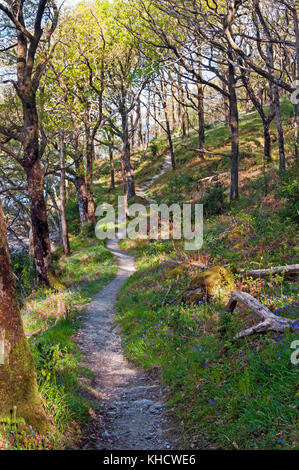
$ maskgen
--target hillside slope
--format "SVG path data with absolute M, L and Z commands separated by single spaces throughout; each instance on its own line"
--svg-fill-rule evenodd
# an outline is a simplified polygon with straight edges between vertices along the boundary
M 147 369 L 153 370 L 169 388 L 169 405 L 183 430 L 186 446 L 191 448 L 230 449 L 290 449 L 296 447 L 296 401 L 298 397 L 296 381 L 296 366 L 290 362 L 292 342 L 299 337 L 297 332 L 281 334 L 271 332 L 234 341 L 233 337 L 239 331 L 258 322 L 254 312 L 240 306 L 231 317 L 223 314 L 227 296 L 221 294 L 211 302 L 204 299 L 190 306 L 180 300 L 189 283 L 198 273 L 192 262 L 212 266 L 225 266 L 234 277 L 235 289 L 248 292 L 265 304 L 276 314 L 293 319 L 299 317 L 298 282 L 279 275 L 263 279 L 242 278 L 236 274 L 236 268 L 257 268 L 298 263 L 297 225 L 298 193 L 298 173 L 291 160 L 287 172 L 281 180 L 276 168 L 277 149 L 273 141 L 274 164 L 264 167 L 261 134 L 261 124 L 255 113 L 243 117 L 241 123 L 240 200 L 230 205 L 226 196 L 229 179 L 227 159 L 206 156 L 204 160 L 199 160 L 193 150 L 187 151 L 185 146 L 196 147 L 196 136 L 185 139 L 176 138 L 177 170 L 170 170 L 155 182 L 148 192 L 150 197 L 165 203 L 205 202 L 204 244 L 198 252 L 185 252 L 181 242 L 168 241 L 124 240 L 121 245 L 137 257 L 138 272 L 129 279 L 121 293 L 118 304 L 118 320 L 122 328 L 127 355 Z M 207 133 L 207 148 L 221 152 L 228 151 L 229 139 L 226 129 L 222 125 Z M 149 176 L 151 166 L 145 166 L 137 173 L 139 184 Z M 226 173 L 214 181 L 208 180 L 207 184 L 198 186 L 198 180 L 219 173 Z M 285 125 L 290 121 L 289 107 L 284 106 Z M 291 130 L 287 135 L 287 146 L 291 154 Z M 160 142 L 160 162 L 167 151 Z M 184 263 L 177 266 L 169 263 L 169 259 L 179 260 Z
M 257 321 L 252 312 L 240 307 L 231 318 L 223 314 L 227 296 L 220 296 L 211 302 L 202 299 L 193 306 L 181 301 L 184 291 L 198 272 L 192 262 L 212 266 L 225 266 L 230 276 L 234 276 L 235 289 L 248 291 L 277 314 L 294 319 L 298 317 L 298 286 L 295 280 L 277 276 L 263 280 L 242 278 L 236 274 L 237 268 L 258 268 L 298 262 L 297 224 L 298 220 L 298 172 L 291 158 L 292 136 L 290 106 L 283 105 L 289 160 L 288 170 L 282 178 L 277 171 L 277 147 L 273 128 L 273 164 L 265 167 L 263 163 L 262 126 L 255 112 L 241 118 L 240 200 L 232 204 L 228 202 L 229 159 L 206 155 L 204 160 L 197 158 L 195 133 L 184 139 L 174 135 L 177 170 L 170 169 L 156 180 L 146 194 L 161 203 L 203 202 L 205 207 L 204 244 L 200 251 L 186 252 L 181 241 L 124 240 L 121 247 L 135 255 L 138 269 L 121 290 L 117 307 L 117 320 L 122 328 L 122 337 L 127 356 L 150 371 L 168 387 L 167 403 L 182 432 L 186 448 L 246 449 L 295 448 L 297 386 L 296 381 L 296 367 L 290 361 L 292 343 L 299 335 L 289 332 L 283 335 L 269 333 L 233 341 L 235 333 Z M 116 273 L 116 267 L 110 254 L 95 237 L 93 228 L 79 235 L 79 218 L 75 193 L 70 190 L 67 206 L 67 215 L 71 236 L 71 257 L 64 257 L 60 248 L 55 253 L 55 263 L 61 284 L 56 289 L 35 291 L 26 299 L 33 287 L 34 269 L 23 253 L 12 258 L 14 269 L 17 276 L 19 295 L 22 302 L 25 327 L 35 359 L 40 391 L 47 414 L 54 427 L 54 434 L 45 439 L 34 434 L 29 441 L 21 438 L 16 443 L 13 433 L 1 445 L 13 448 L 66 448 L 78 440 L 96 405 L 90 394 L 89 383 L 92 377 L 91 371 L 82 366 L 82 359 L 73 337 L 80 327 L 85 305 Z M 146 150 L 136 150 L 133 159 L 137 187 L 141 187 L 162 169 L 168 150 L 162 135 Z M 117 204 L 117 196 L 122 194 L 121 172 L 116 158 L 116 189 L 109 192 L 109 162 L 101 160 L 96 161 L 95 201 Z M 224 125 L 220 122 L 215 128 L 207 129 L 207 148 L 211 151 L 224 153 L 229 152 L 229 136 Z M 169 263 L 169 259 L 180 260 L 180 265 Z M 136 202 L 146 202 L 143 198 L 135 197 Z M 211 176 L 211 180 L 198 181 Z

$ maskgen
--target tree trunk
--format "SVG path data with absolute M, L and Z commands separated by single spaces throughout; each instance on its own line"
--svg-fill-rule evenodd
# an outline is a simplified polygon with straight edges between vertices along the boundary
M 175 158 L 173 145 L 171 133 L 171 128 L 170 124 L 169 119 L 167 108 L 167 104 L 166 99 L 163 99 L 162 102 L 162 106 L 163 106 L 166 124 L 166 128 L 168 141 L 169 145 L 171 158 L 172 166 L 172 167 L 174 171 L 176 167 L 175 162 Z
M 271 141 L 270 128 L 269 123 L 267 119 L 263 119 L 264 139 L 264 156 L 265 162 L 270 163 L 271 163 L 272 159 L 271 154 Z
M 295 104 L 293 104 L 293 108 L 294 126 L 294 147 L 295 161 L 298 162 L 299 160 L 298 141 L 298 118 L 297 105 Z
M 179 123 L 181 135 L 184 139 L 186 136 L 186 109 L 184 105 L 184 95 L 181 78 L 179 73 L 178 77 L 179 93 Z
M 46 420 L 42 409 L 38 392 L 33 360 L 24 332 L 18 304 L 15 284 L 13 275 L 11 265 L 6 232 L 6 226 L 1 205 L 0 203 L 0 429 L 7 418 L 13 418 L 15 414 L 17 419 L 23 418 L 26 423 L 26 430 L 29 431 L 29 425 L 31 425 L 35 432 L 44 432 L 46 428 Z
M 43 183 L 43 176 L 39 159 L 36 158 L 34 163 L 25 167 L 27 177 L 28 189 L 28 194 L 30 206 L 31 221 L 33 237 L 34 253 L 36 267 L 37 279 L 38 284 L 50 284 L 49 275 L 53 275 L 53 270 L 52 266 L 50 241 L 46 207 L 44 196 Z M 26 151 L 24 148 L 24 152 L 26 155 Z
M 135 187 L 133 171 L 132 171 L 130 159 L 130 144 L 128 136 L 127 135 L 123 144 L 123 155 L 124 167 L 126 175 L 127 187 L 127 194 L 129 199 L 135 196 Z
M 230 113 L 229 122 L 230 126 L 231 142 L 231 156 L 230 160 L 231 166 L 231 176 L 230 199 L 232 201 L 238 199 L 239 194 L 238 189 L 239 184 L 238 183 L 238 171 L 239 149 L 239 120 L 237 102 L 237 98 L 235 86 L 235 78 L 234 67 L 230 61 L 229 66 L 229 91 Z
M 131 134 L 131 149 L 134 150 L 135 146 L 135 130 L 133 130 Z M 133 126 L 134 120 L 133 112 L 132 114 L 131 112 L 130 119 L 130 123 L 132 130 L 134 126 L 134 124 Z
M 174 170 L 176 169 L 175 158 L 173 144 L 172 140 L 171 131 L 170 125 L 168 119 L 166 122 L 167 131 L 167 135 L 170 151 L 172 167 L 173 171 Z
M 137 109 L 137 113 L 139 117 L 138 126 L 138 146 L 141 147 L 142 147 L 143 143 L 143 134 L 142 117 L 140 100 L 139 99 Z
M 34 249 L 33 234 L 32 227 L 30 224 L 29 237 L 29 254 L 32 259 L 34 259 Z
M 278 86 L 273 82 L 272 90 L 273 102 L 275 113 L 276 125 L 278 137 L 279 155 L 280 160 L 279 165 L 280 171 L 284 171 L 286 167 L 285 160 L 284 137 L 282 123 L 280 105 L 280 99 Z M 255 10 L 262 25 L 265 34 L 268 40 L 266 47 L 267 55 L 267 65 L 269 73 L 273 74 L 275 69 L 274 64 L 274 59 L 273 46 L 271 34 L 268 26 L 264 18 L 260 9 L 259 1 L 255 1 Z
M 197 89 L 198 111 L 198 133 L 199 145 L 199 149 L 201 149 L 205 148 L 205 131 L 204 102 L 204 95 L 203 86 L 201 82 L 202 81 L 198 81 L 197 85 Z M 202 70 L 201 63 L 199 66 L 198 73 L 201 78 L 202 76 Z M 199 154 L 200 158 L 204 158 L 204 152 L 200 152 Z
M 148 97 L 146 109 L 146 137 L 145 144 L 148 146 L 151 136 L 150 137 L 151 130 L 150 126 L 151 108 L 151 92 L 149 89 L 148 93 Z
M 23 109 L 24 131 L 23 149 L 24 153 L 22 164 L 27 176 L 28 192 L 30 207 L 31 222 L 33 237 L 35 263 L 36 267 L 37 279 L 38 284 L 50 284 L 49 276 L 54 274 L 51 257 L 51 247 L 50 243 L 46 204 L 44 194 L 43 175 L 40 163 L 38 127 L 38 117 L 35 100 L 35 94 L 31 91 L 27 93 L 20 94 Z
M 295 5 L 293 10 L 294 28 L 295 35 L 296 39 L 296 64 L 297 80 L 299 80 L 299 33 L 298 16 L 297 12 L 298 6 Z
M 93 193 L 93 173 L 94 151 L 94 143 L 90 133 L 90 129 L 87 129 L 86 134 L 86 184 L 88 203 L 88 224 L 93 225 L 95 222 L 95 211 Z
M 223 95 L 223 109 L 224 119 L 227 126 L 229 127 L 230 117 L 230 109 L 229 98 L 225 95 Z M 223 88 L 226 93 L 228 92 L 228 87 L 224 81 Z M 228 80 L 228 73 L 227 75 L 227 82 Z M 214 121 L 212 122 L 215 122 L 215 118 Z
M 60 140 L 60 199 L 60 205 L 59 209 L 60 211 L 61 231 L 62 241 L 65 255 L 70 255 L 70 247 L 68 233 L 66 217 L 66 199 L 65 176 L 65 150 L 63 133 L 61 133 Z
M 158 135 L 157 117 L 157 109 L 156 98 L 154 94 L 153 101 L 153 108 L 154 124 L 154 139 L 156 139 Z
M 114 168 L 113 151 L 113 147 L 111 146 L 109 146 L 109 150 L 110 168 L 110 191 L 114 189 L 115 187 L 115 172 Z
M 174 95 L 175 93 L 173 86 L 171 86 L 171 103 L 172 121 L 172 129 L 174 132 L 177 124 L 176 119 L 176 103 Z
M 296 65 L 295 70 L 296 68 L 295 74 L 294 74 L 298 81 L 299 81 L 299 28 L 298 21 L 297 6 L 295 6 L 293 10 L 294 25 L 294 29 L 296 40 Z M 294 124 L 294 143 L 295 161 L 297 162 L 299 161 L 298 142 L 298 105 L 294 104 L 293 106 Z
M 285 158 L 284 139 L 284 135 L 283 131 L 281 114 L 279 96 L 279 91 L 277 85 L 273 84 L 273 101 L 275 112 L 276 125 L 278 137 L 279 155 L 279 165 L 280 171 L 285 171 L 286 167 Z
M 273 110 L 273 101 L 271 98 L 269 115 L 267 117 L 263 108 L 263 93 L 259 93 L 256 95 L 254 90 L 250 82 L 250 76 L 247 76 L 244 71 L 241 78 L 245 88 L 248 96 L 252 102 L 259 114 L 263 123 L 264 133 L 264 161 L 268 163 L 272 162 L 271 151 L 271 146 L 270 125 L 274 117 L 275 113 Z M 273 84 L 269 83 L 270 93 L 270 98 L 273 94 L 272 91 L 272 85 Z
M 264 106 L 264 88 L 263 88 L 259 90 L 259 97 L 262 109 Z
M 76 156 L 75 161 L 76 174 L 75 177 L 75 185 L 77 193 L 78 204 L 80 220 L 81 227 L 88 223 L 88 201 L 84 168 L 83 157 L 81 153 Z
M 121 156 L 123 163 L 123 167 L 125 174 L 125 180 L 122 181 L 127 184 L 127 189 L 126 193 L 129 199 L 135 196 L 135 188 L 134 177 L 131 165 L 130 156 L 130 146 L 128 126 L 128 118 L 127 111 L 123 105 L 121 112 L 122 122 L 122 134 L 123 146 Z
M 245 102 L 245 113 L 247 114 L 249 110 L 249 95 L 247 90 L 246 89 Z
M 223 98 L 223 102 L 224 116 L 225 122 L 229 127 L 230 118 L 229 105 L 229 101 L 227 97 L 225 95 Z M 215 123 L 215 120 L 214 121 Z

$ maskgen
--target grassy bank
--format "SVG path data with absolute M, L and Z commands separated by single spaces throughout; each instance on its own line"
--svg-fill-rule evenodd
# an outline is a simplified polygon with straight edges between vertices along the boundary
M 223 315 L 224 303 L 221 298 L 218 302 L 207 303 L 203 302 L 191 307 L 180 302 L 172 303 L 174 299 L 178 300 L 195 272 L 189 264 L 174 268 L 163 264 L 163 260 L 178 254 L 170 245 L 158 243 L 146 244 L 139 242 L 124 242 L 123 246 L 136 255 L 138 260 L 138 271 L 123 288 L 117 305 L 118 319 L 123 331 L 124 343 L 128 357 L 142 365 L 146 369 L 153 369 L 160 377 L 164 384 L 170 386 L 169 405 L 174 415 L 178 418 L 184 434 L 184 442 L 187 447 L 219 449 L 293 449 L 296 444 L 296 397 L 298 402 L 296 367 L 290 361 L 292 341 L 299 338 L 296 333 L 258 335 L 233 342 L 234 335 L 239 331 L 254 324 L 256 320 L 254 313 L 239 307 L 231 318 Z M 298 286 L 281 278 L 275 277 L 270 282 L 250 281 L 238 288 L 247 291 L 267 304 L 276 314 L 293 318 L 298 317 Z M 226 333 L 221 332 L 225 324 Z
M 280 275 L 263 280 L 244 279 L 236 274 L 238 268 L 259 268 L 298 263 L 298 232 L 299 188 L 298 171 L 291 156 L 292 142 L 291 107 L 283 103 L 283 117 L 286 130 L 287 170 L 282 176 L 277 169 L 278 149 L 272 127 L 273 163 L 265 167 L 263 159 L 262 125 L 256 113 L 241 117 L 240 200 L 229 204 L 229 160 L 209 155 L 201 160 L 193 149 L 197 147 L 195 133 L 184 139 L 174 135 L 177 169 L 168 171 L 155 182 L 149 191 L 149 196 L 163 203 L 204 203 L 204 245 L 200 251 L 186 252 L 181 241 L 122 241 L 122 247 L 135 255 L 138 269 L 122 288 L 117 305 L 117 320 L 122 328 L 124 345 L 127 356 L 146 369 L 154 371 L 169 390 L 167 400 L 171 411 L 181 429 L 186 448 L 229 449 L 292 449 L 296 447 L 296 408 L 298 397 L 295 366 L 290 361 L 292 342 L 299 337 L 297 333 L 255 335 L 246 339 L 233 340 L 235 333 L 257 322 L 253 312 L 239 307 L 232 316 L 224 315 L 226 299 L 222 296 L 211 302 L 202 301 L 192 307 L 181 301 L 183 293 L 196 272 L 192 262 L 211 266 L 224 265 L 234 277 L 236 289 L 247 291 L 264 303 L 276 314 L 294 319 L 298 317 L 298 284 Z M 86 305 L 94 294 L 115 275 L 117 269 L 110 254 L 100 242 L 86 234 L 71 237 L 72 256 L 64 257 L 61 250 L 55 252 L 55 266 L 61 286 L 55 290 L 39 290 L 32 293 L 34 269 L 28 257 L 16 256 L 13 260 L 26 332 L 34 355 L 41 397 L 52 428 L 47 437 L 36 436 L 34 428 L 29 439 L 9 431 L 0 442 L 2 448 L 52 449 L 73 447 L 80 436 L 94 406 L 89 393 L 90 371 L 81 366 L 80 352 L 74 340 Z M 137 185 L 141 185 L 160 170 L 168 150 L 164 138 L 159 138 L 145 151 L 136 152 L 133 159 Z M 117 206 L 117 197 L 122 192 L 120 168 L 116 161 L 116 189 L 109 192 L 109 164 L 100 160 L 95 166 L 95 203 L 110 202 Z M 229 136 L 225 125 L 219 124 L 216 128 L 207 130 L 207 147 L 217 152 L 229 153 Z M 70 232 L 75 235 L 80 227 L 75 193 L 69 196 L 67 211 Z M 179 259 L 183 263 L 176 267 L 165 262 L 170 259 Z M 212 174 L 216 179 L 201 183 L 202 179 Z
M 187 148 L 196 148 L 196 134 L 184 140 L 176 138 L 177 171 L 170 170 L 155 182 L 148 194 L 159 202 L 171 203 L 204 202 L 204 244 L 201 250 L 194 252 L 185 252 L 182 242 L 155 241 L 122 241 L 122 247 L 136 256 L 138 269 L 122 289 L 117 306 L 118 320 L 122 328 L 125 348 L 128 357 L 147 369 L 153 370 L 169 388 L 168 405 L 183 431 L 185 445 L 190 448 L 223 449 L 294 449 L 296 445 L 296 408 L 298 404 L 297 367 L 291 363 L 291 344 L 298 336 L 298 332 L 279 334 L 272 332 L 233 341 L 234 335 L 243 329 L 252 326 L 257 320 L 253 312 L 240 306 L 231 317 L 223 312 L 227 299 L 221 297 L 209 303 L 203 301 L 191 307 L 180 300 L 183 293 L 196 271 L 191 262 L 212 266 L 223 265 L 234 275 L 237 290 L 246 291 L 264 303 L 276 314 L 294 319 L 299 317 L 298 284 L 282 276 L 269 277 L 265 280 L 244 279 L 235 273 L 238 268 L 257 268 L 298 263 L 298 212 L 299 206 L 298 171 L 291 157 L 292 148 L 291 109 L 287 103 L 282 106 L 286 132 L 286 147 L 289 158 L 287 172 L 282 176 L 277 170 L 277 141 L 272 127 L 273 163 L 265 167 L 263 160 L 261 122 L 255 112 L 241 118 L 240 199 L 231 205 L 228 200 L 229 166 L 228 159 L 211 156 L 199 159 L 194 151 Z M 229 151 L 229 136 L 226 128 L 221 125 L 207 133 L 207 148 L 224 153 Z M 184 263 L 176 267 L 164 262 L 170 259 L 179 259 Z M 201 179 L 213 175 L 220 175 L 214 180 L 199 185 Z
M 71 256 L 67 257 L 63 256 L 61 250 L 57 250 L 55 254 L 55 266 L 61 285 L 61 289 L 40 289 L 31 293 L 29 297 L 22 297 L 23 306 L 22 313 L 25 330 L 28 337 L 34 358 L 37 373 L 38 385 L 42 401 L 49 423 L 49 432 L 47 436 L 40 436 L 36 434 L 35 430 L 31 428 L 31 436 L 27 436 L 14 432 L 13 427 L 7 429 L 7 434 L 0 437 L 0 447 L 4 449 L 63 449 L 73 447 L 82 434 L 82 429 L 89 421 L 95 402 L 90 398 L 88 381 L 92 378 L 90 370 L 82 366 L 82 359 L 80 351 L 75 341 L 75 335 L 80 326 L 85 307 L 93 296 L 115 275 L 117 267 L 114 263 L 111 253 L 104 247 L 103 243 L 95 239 L 81 236 L 71 238 Z M 24 292 L 24 287 L 27 283 L 27 262 L 23 262 L 23 270 L 20 269 L 21 261 L 18 257 L 19 272 L 23 271 L 23 276 L 19 276 L 20 293 Z

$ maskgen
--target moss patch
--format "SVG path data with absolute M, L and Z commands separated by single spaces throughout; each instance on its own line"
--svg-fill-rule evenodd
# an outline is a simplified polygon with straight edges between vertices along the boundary
M 5 383 L 0 389 L 0 422 L 5 423 L 7 418 L 12 416 L 15 405 L 16 409 L 17 418 L 23 418 L 26 424 L 25 428 L 27 432 L 30 432 L 29 424 L 39 432 L 45 432 L 47 428 L 47 422 L 41 404 L 36 384 L 36 377 L 32 355 L 26 338 L 21 338 L 19 342 L 10 350 L 9 361 L 4 366 L 4 372 L 2 376 Z M 4 428 L 7 425 L 3 424 Z
M 196 275 L 191 281 L 185 293 L 184 298 L 187 304 L 191 305 L 203 300 L 207 300 L 208 301 L 215 298 L 224 299 L 228 297 L 230 291 L 234 289 L 234 277 L 227 269 L 221 266 L 216 266 Z

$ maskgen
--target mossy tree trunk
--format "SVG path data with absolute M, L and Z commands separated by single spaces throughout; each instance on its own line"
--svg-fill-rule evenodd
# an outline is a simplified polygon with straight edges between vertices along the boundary
M 26 172 L 28 187 L 28 195 L 29 199 L 32 229 L 33 239 L 34 254 L 38 284 L 50 284 L 54 274 L 54 270 L 52 264 L 51 251 L 51 247 L 49 235 L 49 230 L 44 192 L 43 176 L 39 156 L 35 160 L 32 155 L 32 159 L 23 166 Z M 35 162 L 32 164 L 32 160 Z M 36 147 L 36 152 L 38 151 Z
M 13 408 L 16 407 L 16 417 L 24 419 L 27 426 L 31 425 L 36 432 L 40 432 L 46 430 L 46 420 L 42 408 L 38 392 L 33 360 L 24 331 L 17 300 L 16 288 L 12 271 L 6 232 L 6 226 L 1 205 L 0 206 L 0 344 L 0 349 L 2 352 L 0 360 L 0 423 L 4 423 L 6 418 L 11 418 L 13 412 Z

